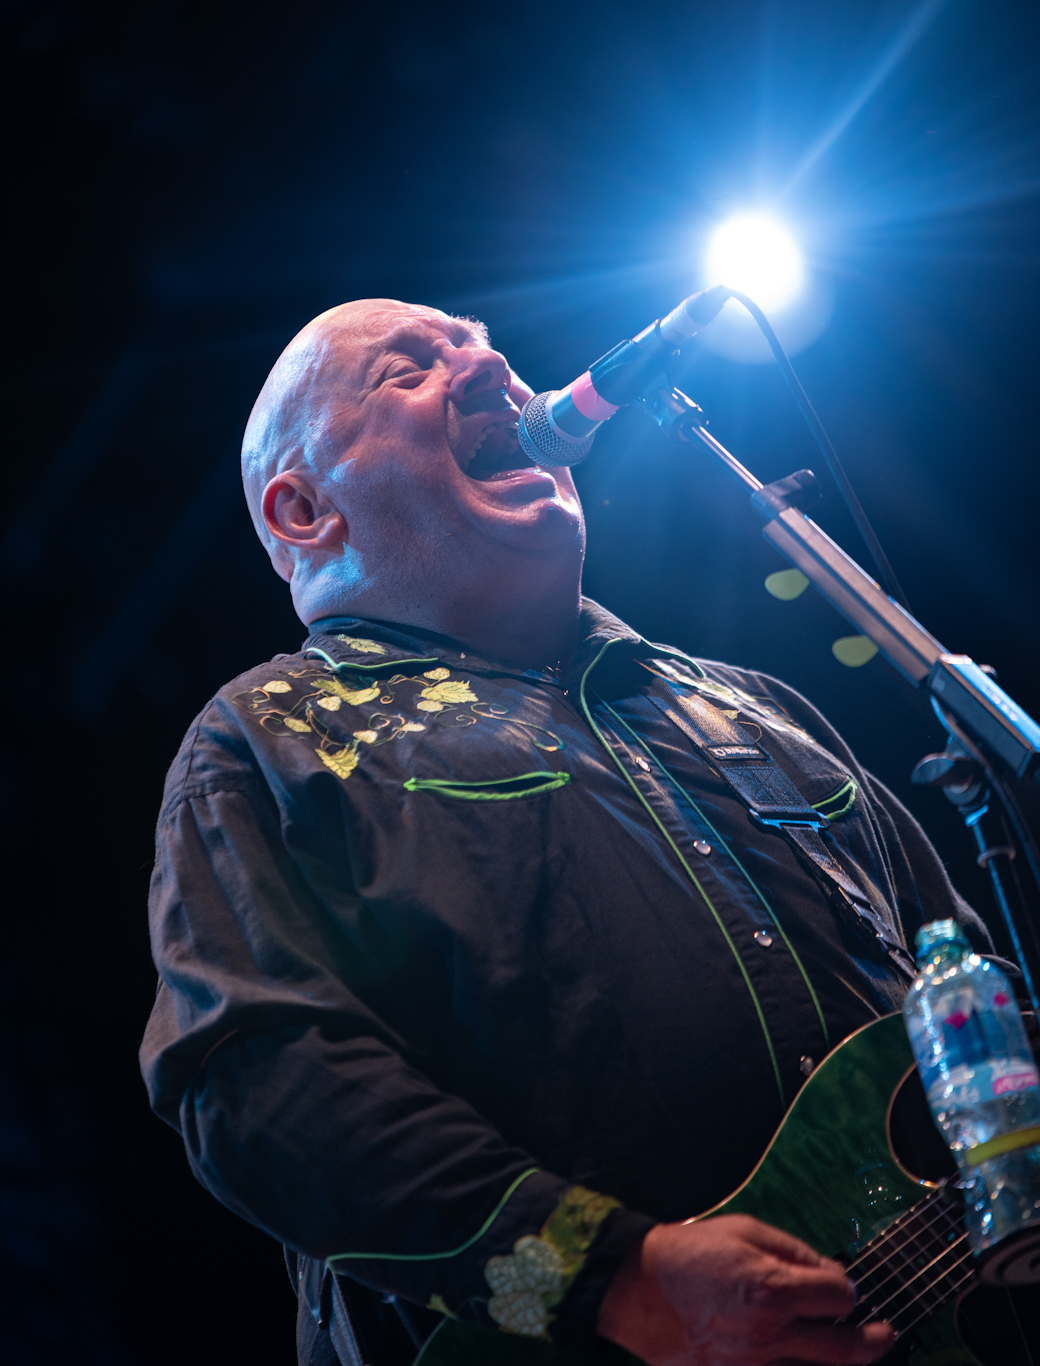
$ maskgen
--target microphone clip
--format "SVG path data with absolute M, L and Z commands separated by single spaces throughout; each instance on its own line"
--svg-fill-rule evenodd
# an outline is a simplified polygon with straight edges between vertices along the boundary
M 751 505 L 765 521 L 771 521 L 787 509 L 792 507 L 804 513 L 822 500 L 822 491 L 813 472 L 804 468 L 787 477 L 763 486 L 751 495 Z
M 632 405 L 640 408 L 648 414 L 666 434 L 679 443 L 689 442 L 693 437 L 694 429 L 707 427 L 708 420 L 700 406 L 677 388 L 661 386 L 647 391 L 635 398 Z

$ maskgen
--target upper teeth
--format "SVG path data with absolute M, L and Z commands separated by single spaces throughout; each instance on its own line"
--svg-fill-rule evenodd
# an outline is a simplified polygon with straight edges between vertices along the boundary
M 517 425 L 516 420 L 511 421 L 493 422 L 488 424 L 481 430 L 473 445 L 467 452 L 463 458 L 465 463 L 470 462 L 491 432 L 505 427 L 515 433 Z

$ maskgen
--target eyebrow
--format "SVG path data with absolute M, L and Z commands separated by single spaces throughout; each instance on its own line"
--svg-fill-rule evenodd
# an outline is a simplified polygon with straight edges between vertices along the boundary
M 364 360 L 359 371 L 358 397 L 372 390 L 372 370 L 383 358 L 397 351 L 406 351 L 429 343 L 431 332 L 436 330 L 438 335 L 446 334 L 455 346 L 466 340 L 487 344 L 487 340 L 466 318 L 448 318 L 447 324 L 435 325 L 425 321 L 415 320 L 402 322 L 382 337 L 364 347 Z
M 365 360 L 362 371 L 363 383 L 367 385 L 373 364 L 383 355 L 429 343 L 431 330 L 437 328 L 437 324 L 415 321 L 399 324 L 383 337 L 365 347 Z M 440 325 L 456 346 L 461 341 L 475 341 L 486 344 L 482 329 L 478 330 L 475 324 L 463 319 L 449 318 L 446 325 Z

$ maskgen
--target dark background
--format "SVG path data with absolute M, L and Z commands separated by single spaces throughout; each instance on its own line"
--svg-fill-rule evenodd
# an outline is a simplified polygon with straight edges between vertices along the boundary
M 310 316 L 348 298 L 386 294 L 477 315 L 535 389 L 558 386 L 696 287 L 703 234 L 730 212 L 766 205 L 799 226 L 815 275 L 834 295 L 832 323 L 795 361 L 881 535 L 918 617 L 947 645 L 997 666 L 1005 688 L 1038 712 L 1036 417 L 1040 52 L 1036 7 L 967 0 L 920 4 L 871 0 L 672 0 L 496 6 L 114 2 L 56 1 L 6 6 L 5 126 L 13 138 L 7 263 L 13 282 L 4 406 L 9 746 L 2 783 L 9 905 L 0 958 L 1 1359 L 15 1363 L 291 1363 L 294 1303 L 276 1245 L 220 1208 L 190 1177 L 177 1136 L 149 1114 L 135 1053 L 154 989 L 144 916 L 153 823 L 165 770 L 190 719 L 225 680 L 303 638 L 284 587 L 255 541 L 237 484 L 237 444 L 252 401 L 279 350 Z M 962 890 L 986 910 L 988 897 L 953 809 L 907 782 L 913 762 L 942 741 L 925 702 L 880 659 L 850 671 L 829 650 L 849 628 L 812 592 L 787 605 L 766 595 L 761 581 L 780 566 L 741 495 L 697 456 L 668 447 L 644 417 L 627 411 L 606 428 L 579 479 L 589 518 L 588 592 L 652 638 L 780 675 L 810 695 L 927 826 Z M 680 381 L 708 410 L 715 433 L 766 480 L 820 462 L 775 369 L 728 362 L 691 344 Z M 858 559 L 865 554 L 825 476 L 826 501 L 815 516 Z

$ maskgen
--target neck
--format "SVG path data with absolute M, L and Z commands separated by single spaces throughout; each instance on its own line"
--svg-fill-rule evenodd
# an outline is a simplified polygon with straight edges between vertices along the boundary
M 444 626 L 429 626 L 461 642 L 474 652 L 486 658 L 526 668 L 537 668 L 566 663 L 577 645 L 580 594 L 576 592 L 563 602 L 533 604 L 526 602 L 497 607 L 493 612 L 446 613 Z
M 525 564 L 525 572 L 485 574 L 433 578 L 423 583 L 372 586 L 368 591 L 326 597 L 318 609 L 299 613 L 307 621 L 338 613 L 424 629 L 454 639 L 475 654 L 523 668 L 550 667 L 568 660 L 577 643 L 580 605 L 580 554 L 565 574 L 551 574 L 545 564 Z

